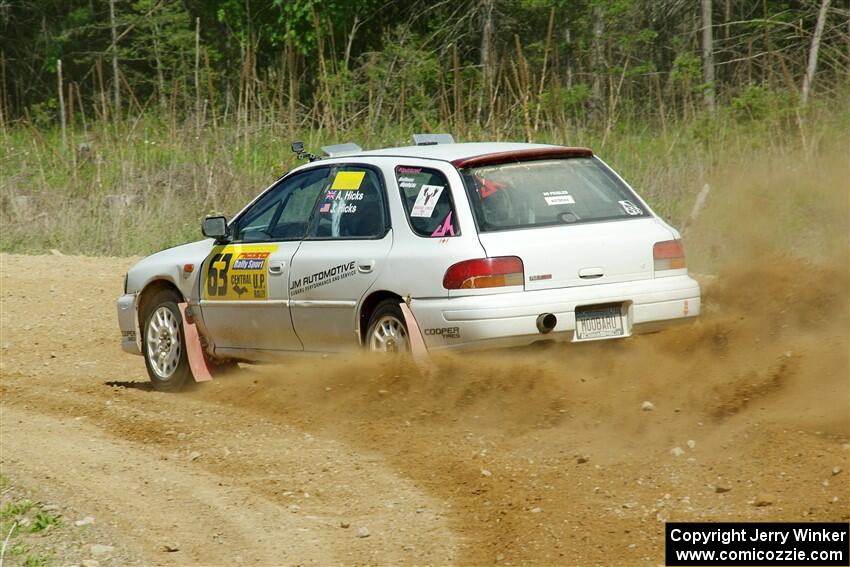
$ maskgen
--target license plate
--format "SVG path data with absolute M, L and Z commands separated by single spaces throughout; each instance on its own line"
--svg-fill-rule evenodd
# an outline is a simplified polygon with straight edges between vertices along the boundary
M 621 337 L 625 335 L 620 305 L 611 305 L 607 306 L 593 306 L 576 309 L 576 321 L 575 340 L 583 340 L 600 339 Z

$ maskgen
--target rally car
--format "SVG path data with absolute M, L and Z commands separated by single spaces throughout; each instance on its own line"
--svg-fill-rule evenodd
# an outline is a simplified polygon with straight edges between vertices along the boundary
M 416 145 L 365 151 L 353 144 L 327 147 L 323 158 L 314 157 L 274 182 L 229 221 L 221 216 L 204 218 L 202 229 L 205 239 L 152 254 L 129 269 L 117 307 L 124 351 L 143 355 L 154 388 L 172 391 L 202 373 L 201 363 L 274 360 L 296 351 L 323 353 L 366 349 L 379 352 L 430 351 L 521 346 L 543 341 L 567 343 L 616 339 L 694 319 L 700 311 L 700 288 L 688 274 L 680 234 L 652 211 L 645 201 L 590 149 L 521 143 L 453 143 L 449 135 L 416 135 Z

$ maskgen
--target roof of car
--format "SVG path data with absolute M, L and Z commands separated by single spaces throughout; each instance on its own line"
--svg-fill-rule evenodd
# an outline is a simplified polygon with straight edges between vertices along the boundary
M 451 162 L 457 160 L 495 153 L 561 147 L 545 144 L 492 142 L 490 143 L 458 143 L 412 146 L 394 147 L 356 152 L 340 156 L 341 158 L 386 156 L 433 159 Z

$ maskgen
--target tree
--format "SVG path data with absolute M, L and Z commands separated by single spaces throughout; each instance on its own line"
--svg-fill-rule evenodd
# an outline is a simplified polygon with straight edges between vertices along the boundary
M 710 111 L 714 111 L 715 107 L 715 74 L 713 44 L 712 11 L 712 0 L 701 0 L 702 44 L 702 56 L 704 100 L 706 108 Z
M 189 71 L 186 63 L 190 58 L 194 58 L 194 33 L 190 14 L 184 9 L 179 0 L 136 0 L 126 15 L 120 19 L 122 29 L 129 30 L 122 42 L 121 55 L 129 67 L 126 71 L 131 74 L 131 83 L 144 94 L 154 92 L 161 107 L 166 109 L 169 92 L 169 85 L 184 83 Z
M 604 14 L 603 9 L 597 2 L 592 9 L 592 22 L 593 22 L 591 51 L 590 58 L 590 64 L 592 76 L 592 82 L 591 93 L 594 113 L 598 114 L 602 106 L 602 76 L 601 69 L 604 63 L 603 44 L 603 36 L 605 29 Z
M 801 97 L 801 105 L 807 105 L 811 84 L 813 83 L 818 61 L 818 54 L 826 18 L 826 14 L 831 0 L 822 0 L 819 11 L 815 30 L 813 35 L 809 52 L 807 68 L 803 79 Z

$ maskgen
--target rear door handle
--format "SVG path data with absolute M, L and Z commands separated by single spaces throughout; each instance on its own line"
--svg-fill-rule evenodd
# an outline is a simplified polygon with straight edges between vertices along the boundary
M 578 273 L 579 277 L 583 279 L 594 279 L 602 277 L 604 274 L 604 268 L 598 267 L 581 268 Z
M 373 271 L 375 264 L 375 260 L 369 260 L 367 261 L 358 261 L 357 268 L 358 272 L 363 273 L 369 273 Z
M 274 275 L 278 275 L 282 274 L 285 265 L 285 261 L 277 261 L 275 262 L 270 262 L 268 269 L 269 274 Z

